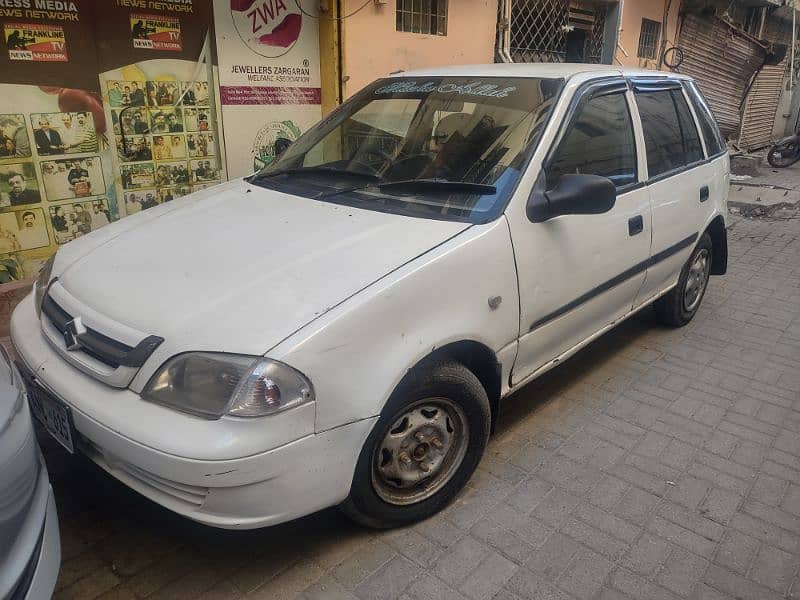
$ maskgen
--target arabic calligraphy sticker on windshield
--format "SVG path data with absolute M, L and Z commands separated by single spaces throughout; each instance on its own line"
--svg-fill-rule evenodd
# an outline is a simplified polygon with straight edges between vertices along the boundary
M 375 90 L 375 95 L 419 93 L 429 93 L 436 92 L 446 94 L 451 94 L 502 98 L 507 97 L 516 90 L 516 86 L 507 86 L 503 87 L 481 81 L 472 81 L 464 84 L 456 83 L 443 83 L 439 81 L 432 81 L 422 82 L 403 80 L 388 84 Z

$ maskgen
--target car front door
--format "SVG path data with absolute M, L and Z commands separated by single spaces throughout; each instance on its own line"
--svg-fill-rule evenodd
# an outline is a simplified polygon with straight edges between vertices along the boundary
M 641 145 L 641 133 L 632 106 L 632 95 L 624 79 L 609 78 L 586 83 L 576 91 L 547 154 L 536 186 L 552 190 L 564 174 L 591 174 L 609 177 L 617 186 L 617 199 L 612 209 L 601 214 L 579 214 L 559 215 L 544 222 L 532 223 L 516 204 L 508 213 L 518 270 L 521 316 L 518 355 L 512 375 L 512 385 L 518 384 L 627 314 L 644 280 L 651 239 L 651 216 L 648 192 L 641 182 L 636 139 Z

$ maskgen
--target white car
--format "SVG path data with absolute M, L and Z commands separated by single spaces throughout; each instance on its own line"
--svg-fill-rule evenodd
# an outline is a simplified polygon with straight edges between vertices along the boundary
M 7 600 L 40 600 L 51 597 L 59 571 L 61 554 L 58 519 L 53 494 L 45 464 L 37 444 L 23 382 L 19 373 L 9 359 L 4 348 L 0 344 L 0 598 Z
M 306 133 L 263 171 L 134 215 L 65 245 L 41 274 L 33 294 L 15 310 L 12 339 L 33 380 L 48 430 L 70 451 L 79 450 L 141 494 L 193 520 L 230 529 L 271 525 L 337 504 L 361 523 L 380 527 L 397 526 L 430 516 L 449 502 L 467 482 L 484 452 L 500 399 L 562 361 L 630 315 L 653 302 L 660 320 L 677 327 L 690 321 L 698 309 L 710 274 L 724 274 L 727 261 L 725 222 L 730 161 L 712 115 L 693 82 L 685 76 L 584 65 L 511 64 L 445 68 L 397 74 L 367 87 Z

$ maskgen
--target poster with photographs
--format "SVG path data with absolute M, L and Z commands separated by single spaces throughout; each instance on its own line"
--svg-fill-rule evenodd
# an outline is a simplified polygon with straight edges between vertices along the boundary
M 186 136 L 187 151 L 190 158 L 200 158 L 214 156 L 215 152 L 214 138 L 212 133 L 191 133 Z
M 194 160 L 190 161 L 191 179 L 192 183 L 198 184 L 202 184 L 214 181 L 218 181 L 220 178 L 220 169 L 216 160 L 212 159 L 208 160 Z
M 154 189 L 143 189 L 145 190 L 133 191 L 124 193 L 124 198 L 126 213 L 131 214 L 157 206 L 159 204 L 158 197 L 158 190 Z
M 82 112 L 34 113 L 30 115 L 37 155 L 41 156 L 78 153 L 98 152 L 98 139 L 91 112 Z
M 132 162 L 150 161 L 153 159 L 151 141 L 151 136 L 132 135 L 134 136 L 121 136 L 116 139 L 117 152 L 119 160 L 121 163 Z
M 114 134 L 118 136 L 125 135 L 141 135 L 149 133 L 150 130 L 147 109 L 134 108 L 119 110 L 111 110 L 111 117 Z
M 183 115 L 180 108 L 172 107 L 162 107 L 160 108 L 153 108 L 149 109 L 150 121 L 150 134 L 184 133 Z
M 183 108 L 183 119 L 186 132 L 205 132 L 213 130 L 210 110 L 205 108 L 190 108 Z
M 24 115 L 20 114 L 0 114 L 0 160 L 10 158 L 29 158 L 33 155 Z
M 154 160 L 159 161 L 179 159 L 184 159 L 187 157 L 185 136 L 181 134 L 171 134 L 167 135 L 152 135 L 152 148 Z
M 218 127 L 211 100 L 214 89 L 205 79 L 205 72 L 198 72 L 196 64 L 186 61 L 162 59 L 156 61 L 144 61 L 100 74 L 107 115 L 111 125 L 117 156 L 115 184 L 127 214 L 140 211 L 191 193 L 200 187 L 217 184 L 225 178 L 224 171 L 220 166 Z
M 87 197 L 105 194 L 105 183 L 99 156 L 90 156 L 81 158 L 60 159 L 40 162 L 42 177 L 48 201 L 53 201 Z
M 30 208 L 0 214 L 0 254 L 30 250 L 46 247 L 50 245 L 50 241 L 45 223 L 43 210 L 39 208 Z
M 106 198 L 102 197 L 83 202 L 69 203 L 48 207 L 49 218 L 53 229 L 56 243 L 63 244 L 96 230 L 110 222 L 111 218 Z
M 42 199 L 33 162 L 23 162 L 21 163 L 14 163 L 0 164 L 0 207 L 27 205 L 40 203 Z
M 142 107 L 146 107 L 145 86 L 145 81 L 127 80 L 113 80 L 107 82 L 107 91 L 108 103 L 111 108 L 126 108 L 131 106 Z
M 181 186 L 158 188 L 157 199 L 159 203 L 168 202 L 180 197 L 190 194 L 192 192 L 192 188 L 187 185 Z
M 138 163 L 123 165 L 120 167 L 121 173 L 121 180 L 123 189 L 128 190 L 145 188 L 154 186 L 154 167 L 152 163 Z
M 158 107 L 170 107 L 177 106 L 181 98 L 181 86 L 180 82 L 174 81 L 147 81 L 145 85 L 145 91 L 147 106 L 151 108 Z
M 190 174 L 186 162 L 182 161 L 181 162 L 163 163 L 159 163 L 156 168 L 155 175 L 155 183 L 157 187 L 163 187 L 187 184 L 190 182 Z
M 209 103 L 209 89 L 207 81 L 197 82 L 181 82 L 182 104 L 185 106 L 207 106 Z

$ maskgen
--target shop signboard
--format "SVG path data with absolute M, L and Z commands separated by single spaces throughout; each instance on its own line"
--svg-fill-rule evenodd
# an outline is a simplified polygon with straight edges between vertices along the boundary
M 292 141 L 321 118 L 321 94 L 319 48 L 318 3 L 312 0 L 222 0 L 213 3 L 219 70 L 221 111 L 226 139 L 237 141 L 226 145 L 227 170 L 230 177 L 247 175 L 275 160 L 275 140 L 282 138 Z

